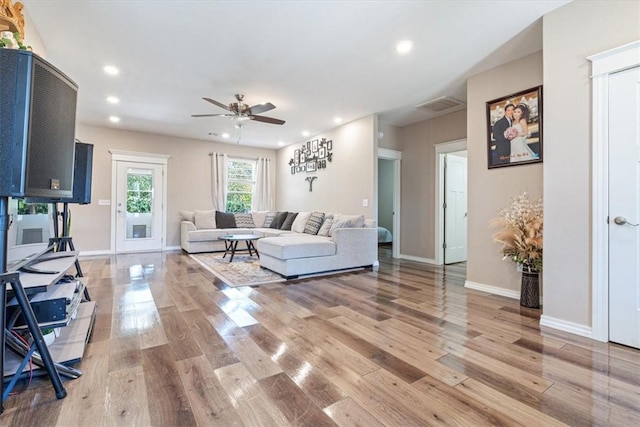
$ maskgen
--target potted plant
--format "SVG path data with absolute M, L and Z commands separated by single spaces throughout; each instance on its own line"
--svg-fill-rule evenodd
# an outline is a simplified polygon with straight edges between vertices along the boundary
M 499 216 L 492 221 L 492 226 L 499 228 L 492 236 L 494 241 L 502 245 L 500 249 L 504 259 L 508 259 L 516 263 L 522 271 L 522 282 L 520 304 L 526 307 L 539 308 L 539 274 L 542 270 L 543 250 L 543 203 L 541 198 L 534 202 L 530 201 L 526 192 L 512 199 L 509 205 L 502 209 Z

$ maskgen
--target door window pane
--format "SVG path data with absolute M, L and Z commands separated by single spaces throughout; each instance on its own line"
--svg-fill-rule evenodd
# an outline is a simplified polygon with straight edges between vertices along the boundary
M 153 181 L 153 171 L 145 169 L 138 169 L 128 168 L 127 173 L 126 217 L 126 239 L 140 239 L 152 237 L 152 221 Z

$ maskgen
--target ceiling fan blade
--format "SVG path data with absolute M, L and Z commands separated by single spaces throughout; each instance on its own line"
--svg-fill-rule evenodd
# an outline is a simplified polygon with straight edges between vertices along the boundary
M 190 116 L 193 117 L 232 117 L 235 115 L 231 114 L 194 114 Z
M 269 111 L 275 108 L 277 108 L 272 103 L 268 102 L 267 103 L 255 105 L 249 108 L 248 114 L 253 115 L 263 113 L 267 111 Z
M 264 116 L 252 115 L 248 117 L 252 120 L 273 124 L 281 125 L 285 123 L 285 121 L 283 120 L 273 118 Z
M 230 110 L 228 106 L 212 99 L 211 98 L 203 97 L 203 101 L 204 100 L 215 105 L 220 107 L 226 110 Z

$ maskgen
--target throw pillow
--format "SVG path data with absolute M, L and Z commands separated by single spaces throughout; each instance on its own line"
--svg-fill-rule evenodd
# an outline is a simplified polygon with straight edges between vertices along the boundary
M 333 223 L 329 232 L 329 236 L 332 236 L 334 232 L 337 228 L 359 228 L 364 227 L 365 220 L 363 215 L 351 215 L 335 214 Z
M 251 213 L 234 213 L 234 216 L 236 227 L 241 228 L 255 228 L 255 226 Z
M 271 224 L 273 221 L 277 212 L 269 211 L 265 217 L 264 221 L 262 225 L 263 228 L 270 228 Z
M 215 213 L 216 224 L 218 229 L 232 228 L 236 228 L 235 217 L 233 213 L 228 213 L 217 211 Z
M 192 211 L 183 210 L 179 211 L 179 214 L 181 221 L 189 221 L 195 223 L 195 212 L 193 211 Z
M 285 212 L 277 212 L 274 218 L 269 227 L 275 229 L 281 229 L 283 222 L 286 220 L 288 212 L 284 211 Z
M 289 212 L 287 216 L 280 229 L 283 230 L 290 230 L 292 229 L 292 225 L 298 214 L 299 213 Z
M 255 227 L 263 227 L 265 220 L 268 211 L 253 211 L 251 214 Z
M 312 235 L 316 235 L 320 229 L 323 223 L 326 214 L 319 212 L 313 212 L 307 221 L 304 229 L 304 233 L 310 234 Z
M 323 222 L 317 234 L 317 235 L 324 236 L 329 236 L 329 232 L 333 223 L 333 221 L 334 215 L 330 213 L 326 214 Z
M 206 211 L 196 210 L 194 213 L 194 221 L 196 228 L 201 229 L 216 229 L 216 222 L 215 211 Z
M 291 230 L 298 233 L 303 233 L 306 223 L 308 220 L 311 214 L 311 212 L 299 212 L 294 221 L 291 227 Z

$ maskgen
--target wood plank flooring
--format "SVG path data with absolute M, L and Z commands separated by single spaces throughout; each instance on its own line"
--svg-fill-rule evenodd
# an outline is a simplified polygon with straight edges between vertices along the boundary
M 640 425 L 640 351 L 613 344 L 605 344 L 539 327 L 539 311 L 520 307 L 517 301 L 464 288 L 465 264 L 441 267 L 390 259 L 388 250 L 381 249 L 379 270 L 304 279 L 255 287 L 229 288 L 183 253 L 143 254 L 81 259 L 92 299 L 98 303 L 95 331 L 79 368 L 85 373 L 78 380 L 65 380 L 68 396 L 58 401 L 46 377 L 36 378 L 23 393 L 8 397 L 0 426 L 304 426 L 545 425 L 602 425 L 623 426 Z

